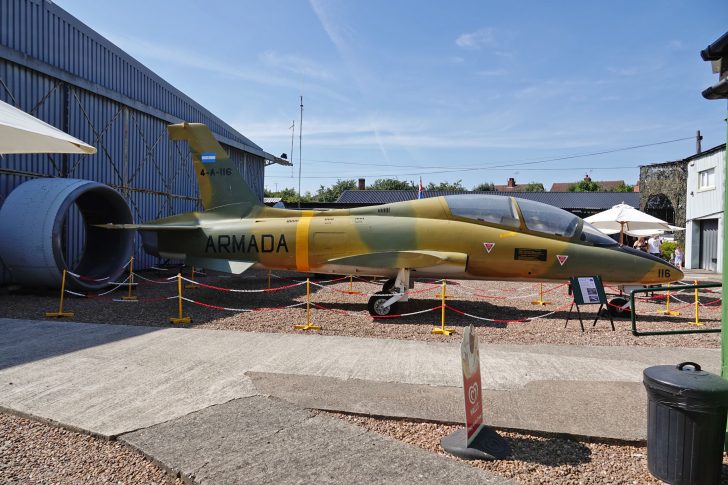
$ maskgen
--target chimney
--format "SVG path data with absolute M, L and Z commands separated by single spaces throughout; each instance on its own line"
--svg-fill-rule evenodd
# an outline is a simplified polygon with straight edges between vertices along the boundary
M 508 179 L 507 184 L 508 187 L 513 188 L 516 186 L 515 179 L 512 177 Z
M 358 181 L 358 190 L 365 190 L 365 178 L 359 178 Z
M 696 154 L 700 154 L 702 152 L 701 145 L 701 141 L 703 138 L 701 134 L 700 130 L 697 130 L 696 135 Z
M 592 180 L 588 174 L 586 174 L 584 178 L 584 181 L 587 182 L 591 182 L 591 180 Z

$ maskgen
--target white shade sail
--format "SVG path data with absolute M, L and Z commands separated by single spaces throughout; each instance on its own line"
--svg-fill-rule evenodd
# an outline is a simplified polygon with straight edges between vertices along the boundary
M 67 153 L 90 154 L 96 153 L 96 149 L 80 140 L 0 100 L 0 154 L 43 153 Z

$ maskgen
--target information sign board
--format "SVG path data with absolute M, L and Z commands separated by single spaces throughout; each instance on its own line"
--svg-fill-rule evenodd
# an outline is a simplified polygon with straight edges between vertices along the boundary
M 478 342 L 477 336 L 474 333 L 472 325 L 465 328 L 461 347 L 461 352 L 463 376 L 463 382 L 466 417 L 466 430 L 467 444 L 469 447 L 483 427 L 482 388 Z
M 582 277 L 574 277 L 570 278 L 573 291 L 574 300 L 577 305 L 600 304 L 607 304 L 607 299 L 601 279 L 599 276 L 584 276 Z

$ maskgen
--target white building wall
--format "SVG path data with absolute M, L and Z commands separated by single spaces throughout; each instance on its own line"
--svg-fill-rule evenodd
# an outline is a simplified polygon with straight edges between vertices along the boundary
M 707 219 L 718 219 L 718 259 L 717 264 L 718 272 L 722 271 L 723 239 L 723 199 L 725 179 L 725 160 L 726 155 L 725 148 L 716 152 L 695 158 L 688 163 L 686 217 L 686 227 L 685 264 L 686 268 L 698 268 L 700 251 L 700 220 Z M 699 172 L 715 168 L 715 183 L 712 189 L 699 189 Z

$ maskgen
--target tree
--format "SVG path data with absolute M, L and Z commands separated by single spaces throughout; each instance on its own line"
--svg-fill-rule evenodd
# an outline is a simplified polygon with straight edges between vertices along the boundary
M 495 191 L 496 189 L 494 184 L 492 183 L 481 183 L 473 187 L 473 191 L 482 191 L 486 192 Z
M 634 190 L 634 186 L 626 184 L 623 181 L 622 183 L 610 191 L 617 192 L 633 192 Z
M 298 202 L 298 195 L 295 189 L 291 188 L 286 188 L 277 193 L 276 197 L 280 197 L 283 202 Z
M 526 186 L 524 190 L 526 192 L 543 192 L 546 190 L 545 189 L 542 183 L 533 182 L 529 182 Z
M 601 186 L 597 183 L 590 180 L 582 180 L 568 187 L 569 192 L 595 192 L 601 190 Z
M 351 179 L 352 180 L 339 180 L 330 187 L 320 186 L 314 198 L 316 201 L 323 202 L 335 202 L 344 190 L 351 190 L 356 189 L 357 185 L 355 180 Z
M 431 182 L 427 185 L 426 190 L 431 191 L 465 191 L 465 187 L 462 184 L 462 180 L 459 180 L 454 183 L 445 182 L 441 182 L 438 184 Z
M 412 190 L 416 188 L 413 182 L 408 182 L 390 178 L 386 178 L 384 179 L 377 179 L 374 183 L 370 185 L 369 189 L 376 190 Z
M 289 203 L 298 202 L 298 194 L 295 189 L 291 188 L 285 188 L 277 192 L 266 189 L 264 191 L 264 197 L 275 197 L 280 198 L 284 202 Z M 308 192 L 301 197 L 301 201 L 311 201 L 312 198 L 310 193 Z

